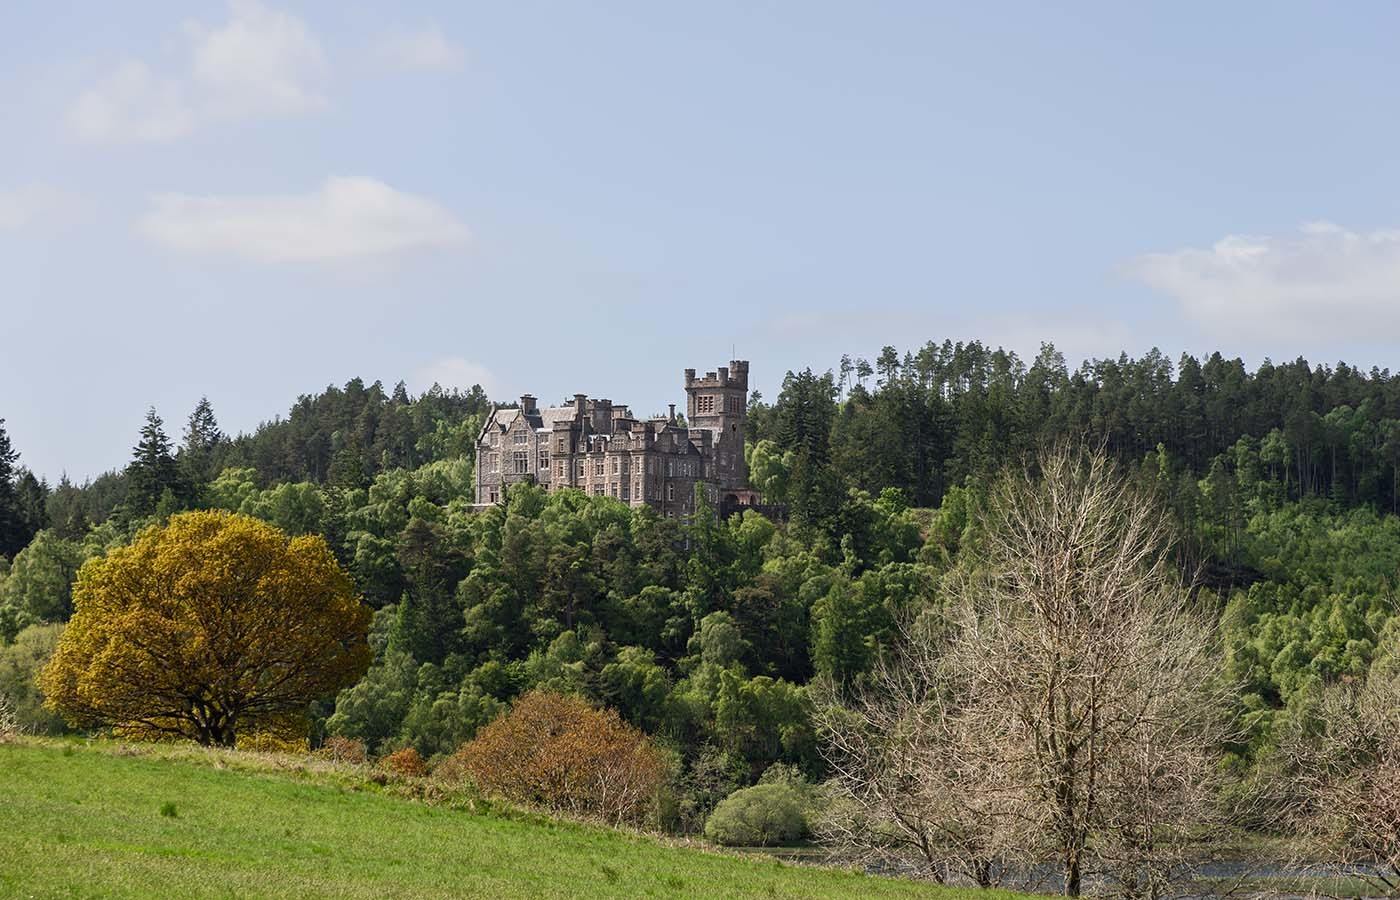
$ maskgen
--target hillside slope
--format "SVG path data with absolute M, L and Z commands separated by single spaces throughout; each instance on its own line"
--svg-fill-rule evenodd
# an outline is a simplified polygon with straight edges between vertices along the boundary
M 334 771 L 278 771 L 256 757 L 203 752 L 25 741 L 0 747 L 0 893 L 7 896 L 636 897 L 934 897 L 950 900 L 973 892 L 667 846 L 644 837 L 530 816 L 487 815 L 405 799 Z M 982 891 L 978 900 L 998 900 Z

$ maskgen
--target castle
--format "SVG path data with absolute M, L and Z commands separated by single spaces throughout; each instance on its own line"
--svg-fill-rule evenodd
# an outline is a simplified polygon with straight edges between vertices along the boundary
M 668 415 L 638 421 L 627 406 L 579 394 L 555 407 L 538 407 L 534 395 L 522 395 L 518 406 L 497 407 L 486 420 L 477 441 L 476 498 L 478 507 L 501 502 L 511 484 L 530 480 L 551 491 L 567 487 L 614 498 L 633 506 L 650 506 L 666 517 L 683 517 L 695 512 L 695 488 L 700 485 L 713 508 L 730 510 L 755 501 L 747 486 L 747 468 L 744 454 L 749 362 L 735 359 L 726 366 L 698 378 L 694 369 L 684 370 L 687 405 L 684 425 L 678 421 L 673 404 Z

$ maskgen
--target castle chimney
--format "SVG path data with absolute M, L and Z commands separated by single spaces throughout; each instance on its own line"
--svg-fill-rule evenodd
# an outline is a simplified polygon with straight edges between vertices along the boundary
M 577 419 L 584 419 L 586 411 L 586 394 L 580 393 L 575 393 L 574 398 L 575 414 Z
M 675 404 L 671 403 L 669 406 L 669 416 L 668 421 L 673 424 L 676 422 L 675 408 Z
M 536 407 L 536 397 L 531 394 L 525 394 L 520 396 L 520 406 L 522 410 L 527 413 L 533 412 Z

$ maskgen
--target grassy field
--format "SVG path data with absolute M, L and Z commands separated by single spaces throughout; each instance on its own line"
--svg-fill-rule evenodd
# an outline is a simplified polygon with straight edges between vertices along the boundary
M 282 758 L 201 750 L 27 741 L 0 746 L 0 896 L 362 897 L 918 897 L 993 900 L 1015 896 L 953 889 L 671 846 L 649 838 L 529 815 L 503 815 L 408 799 L 378 787 L 355 770 Z

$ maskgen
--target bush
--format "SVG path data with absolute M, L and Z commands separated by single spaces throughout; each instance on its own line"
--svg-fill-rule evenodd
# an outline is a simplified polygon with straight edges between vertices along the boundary
M 803 796 L 792 784 L 778 782 L 758 785 L 736 791 L 720 803 L 706 821 L 705 836 L 712 841 L 729 846 L 768 846 L 793 842 L 805 836 L 808 831 Z
M 389 773 L 403 777 L 418 778 L 425 777 L 428 773 L 428 768 L 422 757 L 414 747 L 405 747 L 382 758 L 379 763 L 380 768 Z
M 596 710 L 580 698 L 536 690 L 518 699 L 509 711 L 482 729 L 476 738 L 459 749 L 444 770 L 465 772 L 482 791 L 511 801 L 579 815 L 599 817 L 614 823 L 641 818 L 655 799 L 666 774 L 665 757 L 641 731 L 623 722 L 614 710 Z
M 364 764 L 367 758 L 366 748 L 364 742 L 357 739 L 336 735 L 328 737 L 317 751 L 317 755 L 335 762 L 354 764 Z
M 67 731 L 61 718 L 43 706 L 43 697 L 36 682 L 36 676 L 52 655 L 63 625 L 34 625 L 20 631 L 12 645 L 0 647 L 0 693 L 8 697 L 18 729 L 27 733 L 45 735 L 56 735 Z

